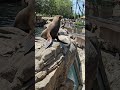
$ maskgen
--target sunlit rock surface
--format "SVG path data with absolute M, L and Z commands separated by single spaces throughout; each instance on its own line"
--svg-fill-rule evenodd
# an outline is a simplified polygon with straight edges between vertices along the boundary
M 74 60 L 76 53 L 76 47 L 72 42 L 67 45 L 61 43 L 57 41 L 53 41 L 53 44 L 49 47 L 46 49 L 45 50 L 44 43 L 46 40 L 42 39 L 44 38 L 36 37 L 35 48 L 35 89 L 38 90 L 57 90 L 55 89 L 60 90 L 73 90 L 73 81 L 67 78 L 68 71 L 70 67 L 74 61 Z

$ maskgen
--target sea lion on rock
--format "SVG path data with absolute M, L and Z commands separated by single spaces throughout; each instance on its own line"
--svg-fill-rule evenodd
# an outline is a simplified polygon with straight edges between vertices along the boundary
M 49 25 L 51 22 L 52 21 L 47 20 L 45 26 L 44 24 L 44 29 L 46 29 Z
M 32 34 L 34 31 L 35 23 L 34 18 L 35 20 L 35 7 L 34 3 L 35 5 L 35 0 L 24 0 L 26 4 L 27 2 L 28 6 L 20 11 L 17 15 L 15 19 L 14 26 L 15 27 L 16 27 L 30 34 Z
M 22 47 L 20 46 L 24 46 L 25 50 L 24 48 L 25 52 L 24 50 L 24 56 L 26 53 L 27 55 L 29 51 L 33 49 L 31 48 L 34 48 L 34 43 L 35 39 L 34 41 L 34 35 L 35 21 L 35 0 L 23 0 L 23 1 L 27 6 L 19 12 L 16 16 L 14 24 L 14 27 L 18 28 L 22 30 L 27 33 L 29 33 L 24 37 L 26 38 L 21 39 L 18 45 L 18 46 Z
M 53 19 L 51 23 L 50 21 L 50 23 L 46 29 L 41 33 L 41 37 L 42 37 L 48 40 L 49 41 L 56 38 L 57 40 L 58 38 L 58 33 L 60 26 L 60 22 L 62 18 L 62 16 L 60 15 L 56 15 Z

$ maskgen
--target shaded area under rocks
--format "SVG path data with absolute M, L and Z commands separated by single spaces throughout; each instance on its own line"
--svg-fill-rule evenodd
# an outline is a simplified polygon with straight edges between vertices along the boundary
M 27 34 L 21 30 L 17 28 L 11 27 L 0 27 L 0 36 L 3 36 L 1 37 L 0 38 L 0 43 L 1 41 L 0 48 L 1 48 L 0 53 L 0 89 L 3 90 L 27 90 L 25 89 L 33 90 L 35 88 L 34 85 L 35 79 L 34 77 L 35 73 L 35 69 L 34 71 L 35 66 L 34 62 L 35 56 L 34 57 L 35 53 L 34 50 L 31 49 L 29 52 L 30 53 L 25 54 L 26 47 L 23 41 L 25 40 L 24 38 Z M 27 42 L 29 42 L 28 40 Z

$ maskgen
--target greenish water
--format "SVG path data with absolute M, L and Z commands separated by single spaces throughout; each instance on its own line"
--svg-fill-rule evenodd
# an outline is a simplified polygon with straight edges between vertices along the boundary
M 68 78 L 72 80 L 74 83 L 74 90 L 78 90 L 79 83 L 78 80 L 77 75 L 73 64 L 70 68 L 68 75 Z
M 44 29 L 40 27 L 36 27 L 35 30 L 35 35 L 36 37 L 40 36 L 40 35 L 43 30 Z

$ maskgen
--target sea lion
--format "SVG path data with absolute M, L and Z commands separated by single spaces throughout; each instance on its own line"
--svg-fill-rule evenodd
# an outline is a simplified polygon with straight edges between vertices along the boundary
M 48 40 L 49 41 L 52 39 L 56 39 L 54 38 L 58 39 L 58 33 L 60 26 L 60 22 L 62 18 L 62 16 L 60 15 L 56 15 L 53 19 L 51 23 L 50 21 L 50 23 L 46 29 L 41 33 L 41 37 L 42 37 Z
M 16 16 L 14 24 L 14 27 L 16 27 L 28 33 L 32 34 L 34 30 L 35 24 L 35 19 L 34 21 L 35 17 L 35 7 L 34 3 L 35 5 L 35 0 L 24 0 L 26 4 L 27 2 L 28 6 L 21 10 Z

